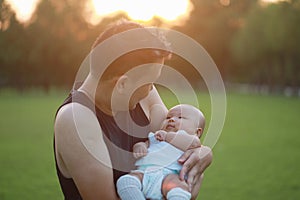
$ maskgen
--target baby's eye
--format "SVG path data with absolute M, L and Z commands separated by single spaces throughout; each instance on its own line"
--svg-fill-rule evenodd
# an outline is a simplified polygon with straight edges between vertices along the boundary
M 180 116 L 178 118 L 180 119 L 184 118 Z

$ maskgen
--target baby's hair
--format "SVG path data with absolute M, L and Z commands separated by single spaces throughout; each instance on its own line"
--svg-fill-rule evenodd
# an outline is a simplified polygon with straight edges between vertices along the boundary
M 180 104 L 176 106 L 184 106 L 193 108 L 194 110 L 198 112 L 200 117 L 199 120 L 198 128 L 201 128 L 203 131 L 205 127 L 205 117 L 202 111 L 200 111 L 202 110 L 192 105 L 188 104 Z

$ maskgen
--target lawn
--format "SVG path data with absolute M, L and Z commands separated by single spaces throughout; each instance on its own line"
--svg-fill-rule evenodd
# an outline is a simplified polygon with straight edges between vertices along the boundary
M 275 96 L 262 96 L 238 95 L 228 94 L 228 105 L 226 122 L 221 136 L 213 151 L 214 153 L 214 160 L 212 166 L 207 170 L 202 190 L 203 199 L 263 199 L 281 200 L 284 199 L 295 200 L 300 198 L 300 144 L 300 125 L 299 121 L 300 113 L 300 98 L 287 98 Z
M 237 200 L 264 199 L 300 199 L 300 130 L 300 99 L 275 96 L 244 95 L 231 93 L 228 96 L 228 105 L 226 122 L 221 136 L 213 150 L 214 156 L 213 163 L 207 170 L 199 198 L 212 200 L 221 199 Z M 1 91 L 0 96 L 0 110 L 1 114 L 0 127 L 0 200 L 15 200 L 19 199 L 26 200 L 39 199 L 44 200 L 63 199 L 58 183 L 55 172 L 52 147 L 53 137 L 53 123 L 55 111 L 66 95 L 61 92 L 51 92 L 47 95 L 40 92 L 32 92 L 21 94 L 9 91 Z M 204 113 L 209 117 L 209 95 L 200 95 Z M 169 100 L 168 95 L 162 95 L 169 107 L 177 102 Z

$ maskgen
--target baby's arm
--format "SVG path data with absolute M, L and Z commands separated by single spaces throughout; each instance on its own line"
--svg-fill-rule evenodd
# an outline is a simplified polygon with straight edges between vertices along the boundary
M 188 150 L 189 149 L 196 148 L 201 146 L 200 140 L 196 135 L 192 135 L 185 133 L 179 133 L 179 134 L 175 132 L 168 132 L 161 130 L 160 130 L 155 133 L 155 135 L 156 139 L 160 141 L 164 141 L 169 143 L 181 150 L 184 151 Z
M 134 143 L 133 150 L 133 156 L 137 159 L 141 158 L 142 157 L 147 155 L 147 149 L 149 145 L 149 142 L 147 141 L 145 142 L 139 142 L 135 144 Z

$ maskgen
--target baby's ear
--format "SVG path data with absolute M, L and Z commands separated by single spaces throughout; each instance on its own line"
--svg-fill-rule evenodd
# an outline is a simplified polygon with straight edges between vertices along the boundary
M 197 128 L 196 133 L 199 138 L 202 136 L 203 130 L 202 128 Z

